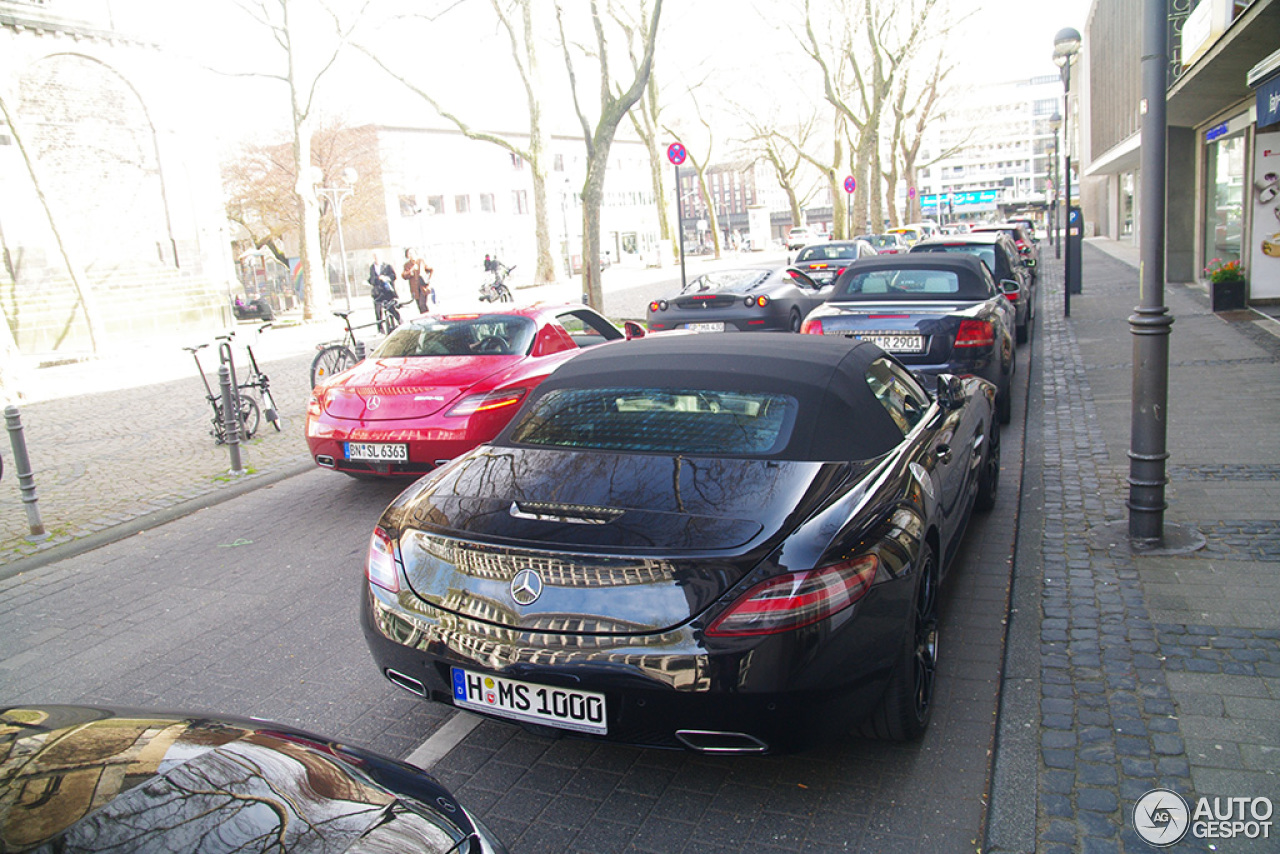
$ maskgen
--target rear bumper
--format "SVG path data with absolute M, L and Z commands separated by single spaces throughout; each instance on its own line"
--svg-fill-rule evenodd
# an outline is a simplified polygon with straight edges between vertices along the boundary
M 483 641 L 465 631 L 466 620 L 430 607 L 405 590 L 396 595 L 365 583 L 360 621 L 373 658 L 386 679 L 426 699 L 454 705 L 450 675 L 453 666 L 554 688 L 583 689 L 605 694 L 608 735 L 580 734 L 534 724 L 521 724 L 541 732 L 642 746 L 739 753 L 790 752 L 806 749 L 822 739 L 844 736 L 876 706 L 887 684 L 895 657 L 891 651 L 901 650 L 910 596 L 907 584 L 870 607 L 865 619 L 856 617 L 827 635 L 814 658 L 812 636 L 779 635 L 745 641 L 736 652 L 713 653 L 699 646 L 692 632 L 672 632 L 652 647 L 635 644 L 617 651 L 540 650 L 530 658 L 499 663 L 505 644 Z M 411 613 L 403 605 L 414 601 Z

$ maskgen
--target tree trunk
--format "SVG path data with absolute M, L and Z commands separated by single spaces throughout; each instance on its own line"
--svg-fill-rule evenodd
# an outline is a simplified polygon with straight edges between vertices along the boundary
M 603 311 L 602 279 L 599 268 L 600 248 L 600 236 L 599 227 L 605 177 L 611 138 L 602 145 L 598 145 L 588 163 L 586 181 L 583 192 L 583 266 L 582 273 L 583 293 L 589 305 L 599 311 Z

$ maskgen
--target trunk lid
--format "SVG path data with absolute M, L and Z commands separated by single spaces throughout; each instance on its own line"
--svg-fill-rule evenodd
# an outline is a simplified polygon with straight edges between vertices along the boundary
M 513 366 L 524 358 L 520 356 L 489 356 L 387 358 L 366 360 L 340 376 L 338 380 L 324 388 L 323 409 L 331 418 L 371 422 L 426 417 L 450 407 L 476 384 Z

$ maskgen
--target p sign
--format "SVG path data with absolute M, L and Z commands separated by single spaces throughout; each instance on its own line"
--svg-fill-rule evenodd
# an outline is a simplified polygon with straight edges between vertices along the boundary
M 682 164 L 687 159 L 687 152 L 684 146 L 678 142 L 674 142 L 667 148 L 667 157 L 672 164 L 678 166 Z

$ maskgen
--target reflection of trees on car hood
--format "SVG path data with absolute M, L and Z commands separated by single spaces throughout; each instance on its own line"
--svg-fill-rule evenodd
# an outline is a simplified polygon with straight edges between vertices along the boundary
M 753 289 L 764 283 L 770 277 L 770 270 L 729 270 L 703 274 L 689 283 L 680 293 L 703 293 L 711 291 L 744 291 Z

